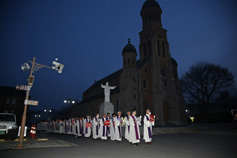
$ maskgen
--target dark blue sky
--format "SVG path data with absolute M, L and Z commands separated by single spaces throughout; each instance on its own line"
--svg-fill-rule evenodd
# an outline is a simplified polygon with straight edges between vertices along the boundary
M 20 68 L 21 64 L 36 57 L 36 62 L 50 66 L 52 65 L 52 61 L 57 57 L 65 66 L 62 74 L 59 74 L 55 71 L 44 68 L 34 73 L 35 81 L 30 94 L 33 100 L 39 100 L 39 106 L 30 109 L 43 109 L 48 108 L 60 109 L 63 105 L 63 100 L 70 97 L 81 101 L 83 92 L 93 84 L 95 80 L 98 80 L 114 72 L 122 67 L 122 49 L 127 43 L 127 39 L 131 37 L 131 42 L 139 52 L 139 33 L 142 28 L 142 21 L 140 15 L 140 10 L 145 0 L 33 0 L 0 0 L 0 64 L 1 70 L 0 85 L 9 86 L 14 86 L 18 84 L 27 84 L 27 79 L 30 72 L 23 72 Z M 178 64 L 179 76 L 188 70 L 190 66 L 198 61 L 206 61 L 221 65 L 229 68 L 230 72 L 237 76 L 237 28 L 237 0 L 157 0 L 162 9 L 162 20 L 163 28 L 168 30 L 167 34 L 170 47 L 171 55 L 177 60 Z

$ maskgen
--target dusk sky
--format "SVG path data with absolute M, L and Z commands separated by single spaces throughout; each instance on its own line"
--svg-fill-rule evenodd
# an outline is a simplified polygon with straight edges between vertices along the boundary
M 123 67 L 122 66 L 122 49 L 127 43 L 129 37 L 139 53 L 139 33 L 142 29 L 142 20 L 140 16 L 140 11 L 145 0 L 0 0 L 0 64 L 1 70 L 0 85 L 14 87 L 18 84 L 26 85 L 29 71 L 21 71 L 21 64 L 30 60 L 36 56 L 36 62 L 52 67 L 52 61 L 56 58 L 65 66 L 62 74 L 58 74 L 56 71 L 45 68 L 41 69 L 34 73 L 35 79 L 33 87 L 30 93 L 31 99 L 40 101 L 38 107 L 30 107 L 30 109 L 59 109 L 64 105 L 63 101 L 66 97 L 82 101 L 82 93 L 95 82 Z M 163 28 L 167 30 L 167 34 L 171 55 L 178 63 L 178 72 L 180 77 L 188 70 L 191 65 L 199 61 L 206 61 L 226 67 L 237 77 L 237 0 L 157 0 L 162 10 L 162 20 Z

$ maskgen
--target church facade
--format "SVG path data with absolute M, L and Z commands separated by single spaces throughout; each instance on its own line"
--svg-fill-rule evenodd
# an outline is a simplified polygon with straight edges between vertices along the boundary
M 158 3 L 154 0 L 146 0 L 143 5 L 140 14 L 142 18 L 143 25 L 142 30 L 139 34 L 140 36 L 140 40 L 139 51 L 140 59 L 137 61 L 137 51 L 131 43 L 129 38 L 127 45 L 122 49 L 123 64 L 123 68 L 96 82 L 83 93 L 83 100 L 72 107 L 71 115 L 76 116 L 95 115 L 99 110 L 100 105 L 104 100 L 104 92 L 100 85 L 109 82 L 109 86 L 116 86 L 116 89 L 111 90 L 111 103 L 113 103 L 115 111 L 120 111 L 125 114 L 135 108 L 138 115 L 144 115 L 146 109 L 150 109 L 153 114 L 157 116 L 156 124 L 162 125 L 171 124 L 181 125 L 186 124 L 185 105 L 180 84 L 178 79 L 177 66 L 177 62 L 171 57 L 168 44 L 166 30 L 162 28 L 161 17 L 162 11 Z

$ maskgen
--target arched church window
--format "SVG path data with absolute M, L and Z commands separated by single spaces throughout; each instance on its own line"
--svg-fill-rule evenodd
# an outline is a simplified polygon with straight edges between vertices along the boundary
M 151 43 L 151 41 L 150 40 L 148 41 L 149 49 L 148 47 L 149 51 L 148 54 L 149 52 L 149 56 L 151 56 L 152 52 L 151 53 L 152 49 L 151 46 L 152 48 Z
M 144 42 L 143 46 L 144 50 L 144 57 L 146 60 L 147 56 L 146 49 L 146 44 Z
M 135 59 L 133 57 L 133 64 L 135 64 Z
M 144 78 L 143 82 L 143 86 L 145 89 L 146 85 L 146 80 Z
M 165 74 L 165 71 L 166 70 L 162 69 L 161 68 L 160 73 L 164 78 Z
M 162 48 L 163 56 L 165 59 L 165 42 L 162 42 Z
M 160 42 L 161 41 L 157 40 L 157 44 L 158 56 L 160 56 Z
M 165 78 L 164 81 L 164 86 L 167 87 L 167 82 Z

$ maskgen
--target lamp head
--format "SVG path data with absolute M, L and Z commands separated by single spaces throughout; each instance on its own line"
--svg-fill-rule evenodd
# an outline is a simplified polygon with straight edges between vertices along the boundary
M 30 68 L 29 64 L 26 62 L 21 65 L 21 69 L 24 71 L 28 71 Z

